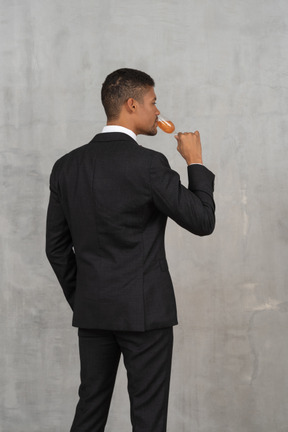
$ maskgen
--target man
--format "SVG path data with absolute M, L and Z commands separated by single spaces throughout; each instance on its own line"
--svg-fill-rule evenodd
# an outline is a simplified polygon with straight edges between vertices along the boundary
M 175 300 L 164 249 L 164 236 L 167 217 L 171 218 L 184 228 L 197 235 L 203 236 L 212 233 L 215 223 L 213 193 L 214 175 L 202 165 L 201 145 L 199 133 L 178 133 L 175 137 L 178 144 L 178 150 L 188 164 L 189 189 L 182 186 L 178 174 L 170 168 L 167 159 L 160 153 L 137 145 L 137 135 L 141 134 L 153 136 L 157 134 L 157 118 L 160 113 L 157 107 L 153 79 L 143 72 L 131 69 L 120 69 L 107 76 L 102 88 L 102 101 L 107 117 L 107 126 L 87 144 L 69 153 L 57 161 L 52 170 L 50 181 L 50 199 L 47 218 L 47 234 L 46 253 L 73 311 L 73 325 L 79 328 L 79 342 L 81 369 L 80 397 L 71 432 L 103 432 L 106 423 L 119 360 L 121 353 L 127 370 L 133 432 L 166 432 L 166 424 L 173 338 L 172 327 L 177 324 Z

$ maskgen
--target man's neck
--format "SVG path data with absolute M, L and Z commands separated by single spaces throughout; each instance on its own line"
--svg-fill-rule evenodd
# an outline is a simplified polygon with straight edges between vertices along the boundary
M 109 132 L 119 132 L 124 133 L 128 135 L 132 138 L 137 142 L 137 137 L 135 133 L 130 129 L 126 127 L 120 125 L 114 124 L 113 125 L 112 122 L 109 124 L 108 124 L 104 127 L 102 132 L 106 133 Z
M 111 120 L 107 120 L 106 126 L 118 126 L 123 127 L 130 130 L 131 131 L 136 135 L 137 135 L 137 133 L 135 129 L 131 123 L 131 122 L 128 121 L 124 119 L 118 118 L 120 119 Z

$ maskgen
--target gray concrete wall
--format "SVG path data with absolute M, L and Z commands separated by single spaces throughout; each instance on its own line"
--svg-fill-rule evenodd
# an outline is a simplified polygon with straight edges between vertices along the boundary
M 69 430 L 77 398 L 79 367 L 76 330 L 71 327 L 71 314 L 44 254 L 45 215 L 48 197 L 48 178 L 53 163 L 62 154 L 89 141 L 105 122 L 99 91 L 105 76 L 114 69 L 127 66 L 145 70 L 155 78 L 158 106 L 175 121 L 177 130 L 200 130 L 203 144 L 204 162 L 216 175 L 217 229 L 211 237 L 195 238 L 170 221 L 167 233 L 167 253 L 176 290 L 180 323 L 176 330 L 168 432 L 288 432 L 288 356 L 287 335 L 288 313 L 287 285 L 288 207 L 287 183 L 288 85 L 288 3 L 284 0 L 97 0 L 1 0 L 1 106 L 1 197 L 0 214 L 1 232 L 0 255 L 1 294 L 0 335 L 0 430 L 4 432 L 64 432 Z M 106 432 L 125 432 L 130 430 L 125 371 L 121 365 Z M 186 166 L 176 150 L 174 138 L 161 132 L 154 138 L 140 137 L 140 143 L 163 152 L 186 184 Z

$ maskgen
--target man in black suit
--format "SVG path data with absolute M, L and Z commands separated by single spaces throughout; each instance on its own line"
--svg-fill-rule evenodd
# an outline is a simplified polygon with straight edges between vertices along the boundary
M 213 199 L 214 175 L 203 164 L 199 132 L 176 134 L 177 149 L 187 162 L 189 185 L 187 189 L 181 184 L 179 175 L 171 169 L 165 155 L 137 145 L 137 135 L 141 134 L 153 136 L 157 134 L 157 118 L 160 113 L 157 107 L 153 79 L 143 72 L 131 69 L 120 69 L 107 76 L 102 88 L 102 101 L 107 117 L 107 123 L 102 132 L 94 137 L 91 142 L 70 152 L 55 163 L 50 178 L 50 197 L 47 220 L 46 253 L 73 311 L 73 326 L 78 327 L 81 370 L 80 397 L 71 432 L 103 432 L 106 423 L 119 360 L 121 353 L 127 370 L 133 432 L 166 432 L 166 426 L 173 337 L 172 327 L 177 324 L 175 297 L 164 250 L 164 238 L 167 216 L 192 233 L 201 236 L 212 234 L 215 223 L 215 208 Z

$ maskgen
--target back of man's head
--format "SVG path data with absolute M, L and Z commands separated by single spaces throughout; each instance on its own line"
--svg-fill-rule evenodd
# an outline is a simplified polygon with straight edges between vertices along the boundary
M 102 86 L 101 97 L 105 112 L 108 120 L 113 120 L 118 118 L 123 104 L 130 98 L 132 98 L 142 103 L 143 96 L 150 87 L 154 87 L 155 84 L 153 79 L 147 74 L 138 70 L 126 68 L 122 68 L 113 72 L 107 76 Z

